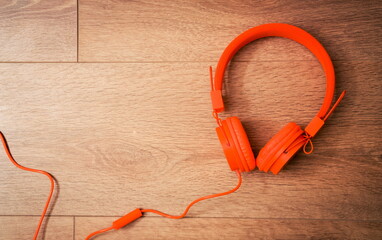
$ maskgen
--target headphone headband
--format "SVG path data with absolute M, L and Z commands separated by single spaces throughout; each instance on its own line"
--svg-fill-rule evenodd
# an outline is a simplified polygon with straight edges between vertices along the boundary
M 322 105 L 316 117 L 322 120 L 327 114 L 333 98 L 335 85 L 335 76 L 332 62 L 328 54 L 324 48 L 315 38 L 305 31 L 297 27 L 288 24 L 276 23 L 265 24 L 250 29 L 244 32 L 237 37 L 227 46 L 219 60 L 216 70 L 214 80 L 212 80 L 212 72 L 211 75 L 211 82 L 212 86 L 211 97 L 214 112 L 219 113 L 225 110 L 222 95 L 222 86 L 225 70 L 228 64 L 235 54 L 243 47 L 253 41 L 261 38 L 274 36 L 275 37 L 281 37 L 293 40 L 303 45 L 307 48 L 314 54 L 321 64 L 326 74 L 326 94 Z

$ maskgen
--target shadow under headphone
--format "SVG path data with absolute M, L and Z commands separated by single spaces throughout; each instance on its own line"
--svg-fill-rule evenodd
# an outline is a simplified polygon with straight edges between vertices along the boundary
M 178 215 L 172 215 L 151 209 L 142 209 L 138 208 L 113 222 L 112 226 L 97 231 L 90 234 L 86 239 L 89 239 L 98 234 L 114 229 L 118 229 L 143 216 L 143 213 L 151 212 L 168 218 L 177 219 L 185 217 L 191 207 L 196 203 L 200 201 L 229 194 L 235 192 L 241 185 L 242 181 L 241 172 L 248 172 L 252 170 L 257 166 L 259 170 L 267 172 L 270 171 L 277 174 L 290 159 L 303 147 L 305 153 L 310 154 L 313 150 L 313 145 L 311 140 L 317 133 L 324 124 L 324 123 L 345 95 L 345 90 L 340 96 L 331 109 L 329 110 L 334 95 L 335 85 L 335 75 L 331 59 L 321 44 L 312 36 L 300 28 L 286 24 L 275 23 L 262 25 L 250 29 L 241 34 L 230 43 L 224 51 L 218 63 L 214 80 L 212 74 L 212 67 L 210 67 L 211 95 L 213 110 L 213 115 L 218 125 L 216 131 L 231 170 L 236 172 L 238 178 L 238 182 L 237 186 L 230 190 L 222 193 L 213 194 L 196 199 L 188 205 L 182 214 Z M 271 36 L 289 38 L 307 47 L 317 58 L 320 62 L 326 74 L 326 93 L 322 107 L 316 115 L 304 130 L 295 123 L 289 123 L 268 142 L 261 150 L 256 159 L 252 151 L 248 138 L 240 121 L 237 117 L 230 117 L 224 120 L 219 119 L 218 114 L 224 110 L 224 106 L 222 94 L 222 86 L 225 69 L 232 58 L 240 49 L 249 43 L 257 39 Z M 308 153 L 305 148 L 308 143 L 312 146 Z

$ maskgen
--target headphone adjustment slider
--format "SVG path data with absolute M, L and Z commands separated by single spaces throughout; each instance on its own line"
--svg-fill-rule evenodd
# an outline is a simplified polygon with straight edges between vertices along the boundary
M 310 137 L 314 137 L 324 124 L 324 120 L 323 120 L 317 116 L 315 116 L 311 122 L 308 125 L 305 129 L 305 131 Z
M 224 105 L 223 101 L 222 92 L 221 90 L 212 90 L 210 93 L 212 104 L 213 110 L 219 113 L 223 111 L 224 109 Z

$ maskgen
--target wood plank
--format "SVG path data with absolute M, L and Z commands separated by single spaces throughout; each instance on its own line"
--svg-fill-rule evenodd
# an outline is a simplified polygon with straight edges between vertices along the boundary
M 188 218 L 180 220 L 176 220 L 160 218 L 146 218 L 140 219 L 124 228 L 117 231 L 112 231 L 97 236 L 96 240 L 108 239 L 112 240 L 123 239 L 381 239 L 382 235 L 382 223 L 370 221 L 347 221 L 325 220 L 285 219 L 258 219 L 236 218 Z M 76 217 L 76 234 L 75 239 L 84 239 L 87 235 L 96 230 L 110 226 L 117 217 Z
M 30 239 L 32 238 L 36 227 L 40 217 L 34 216 L 0 216 L 0 238 L 9 240 Z M 49 217 L 46 222 L 40 230 L 39 239 L 66 239 L 68 240 L 73 239 L 73 217 Z
M 0 64 L 0 129 L 6 134 L 15 157 L 20 163 L 32 167 L 45 169 L 54 175 L 59 183 L 60 194 L 52 214 L 67 215 L 121 215 L 136 207 L 150 207 L 176 214 L 183 210 L 187 203 L 199 196 L 226 190 L 236 183 L 235 175 L 229 171 L 214 132 L 215 123 L 211 117 L 207 63 L 159 63 L 69 64 Z M 338 71 L 338 88 L 349 90 L 346 98 L 314 141 L 316 151 L 311 155 L 299 154 L 279 176 L 256 172 L 245 174 L 243 187 L 233 195 L 199 204 L 189 212 L 191 216 L 210 217 L 303 218 L 381 220 L 381 148 L 380 144 L 381 124 L 381 87 L 379 83 L 382 69 L 380 62 L 358 61 L 339 61 L 335 64 Z M 276 62 L 236 63 L 230 69 L 227 93 L 228 111 L 224 116 L 237 115 L 242 118 L 256 153 L 274 133 L 290 120 L 305 126 L 318 109 L 323 96 L 324 76 L 316 61 Z M 22 172 L 10 165 L 4 154 L 0 154 L 0 174 L 0 197 L 0 214 L 7 215 L 28 214 L 39 215 L 49 183 L 44 177 Z
M 337 60 L 361 59 L 378 60 L 382 53 L 379 44 L 382 34 L 381 30 L 382 22 L 380 15 L 382 6 L 378 1 L 344 1 L 338 0 L 329 2 L 324 0 L 312 1 L 278 0 L 260 4 L 255 1 L 206 1 L 202 0 L 194 1 L 157 1 L 153 0 L 125 1 L 81 0 L 80 9 L 80 25 L 79 57 L 81 61 L 217 61 L 221 53 L 231 40 L 243 31 L 258 25 L 273 22 L 281 22 L 296 25 L 306 30 L 321 41 L 333 58 Z M 303 60 L 312 58 L 309 52 L 298 44 L 286 39 L 267 39 L 256 42 L 247 47 L 248 51 L 239 54 L 236 60 Z
M 43 1 L 41 0 L 29 1 L 6 1 L 0 4 L 0 61 L 5 62 L 31 62 L 52 61 L 56 62 L 73 61 L 77 61 L 77 0 L 64 0 Z

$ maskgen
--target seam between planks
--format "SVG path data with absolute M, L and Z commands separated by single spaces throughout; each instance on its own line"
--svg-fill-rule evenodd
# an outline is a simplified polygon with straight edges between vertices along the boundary
M 133 64 L 148 63 L 155 63 L 159 64 L 164 63 L 201 63 L 216 64 L 218 60 L 214 61 L 213 59 L 209 61 L 105 61 L 107 62 L 101 61 L 65 61 L 61 62 L 51 61 L 39 61 L 35 62 L 31 61 L 26 62 L 20 61 L 0 61 L 0 64 L 56 64 L 70 64 L 77 63 L 82 64 L 82 63 L 86 64 L 87 63 L 92 64 L 96 63 L 97 64 L 108 64 L 129 63 Z M 253 60 L 255 61 L 247 60 L 249 61 L 241 60 L 234 60 L 229 62 L 244 63 L 267 63 L 267 62 L 271 63 L 298 62 L 315 62 L 318 60 Z M 380 60 L 358 59 L 348 61 L 350 60 L 338 59 L 340 60 L 332 60 L 332 62 L 380 62 Z
M 298 221 L 302 220 L 319 221 L 340 221 L 361 222 L 382 222 L 382 219 L 371 219 L 367 220 L 359 219 L 342 219 L 320 218 L 267 218 L 245 217 L 199 217 L 195 216 L 193 217 L 184 217 L 187 219 L 237 219 L 260 220 L 292 220 Z M 73 223 L 75 226 L 75 218 L 106 218 L 113 217 L 118 218 L 123 216 L 121 215 L 46 215 L 46 217 L 72 217 L 73 219 Z M 39 217 L 42 215 L 0 215 L 0 217 Z M 162 219 L 164 217 L 158 216 L 143 216 L 146 218 L 160 218 Z M 75 229 L 73 226 L 73 233 L 75 233 Z
M 73 216 L 73 240 L 75 240 L 75 228 L 76 224 L 75 219 L 76 216 Z
M 77 61 L 76 61 L 78 64 L 79 60 L 79 36 L 80 38 L 79 33 L 79 0 L 77 0 L 77 55 L 76 57 Z

